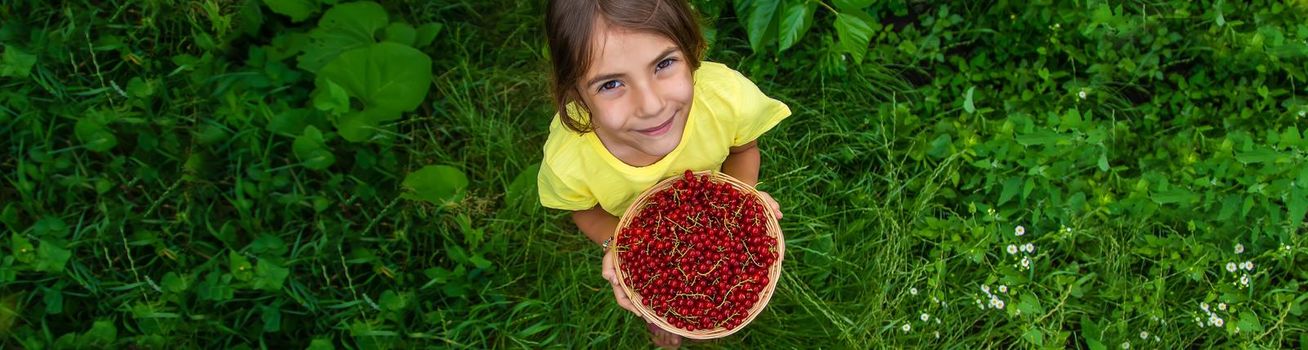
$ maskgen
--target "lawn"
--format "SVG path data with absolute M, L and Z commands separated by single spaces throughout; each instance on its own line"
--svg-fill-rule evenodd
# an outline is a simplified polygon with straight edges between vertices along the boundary
M 362 348 L 650 348 L 644 323 L 617 306 L 600 270 L 601 250 L 576 229 L 566 212 L 540 207 L 535 180 L 551 115 L 542 1 L 392 1 L 256 0 L 44 1 L 16 0 L 0 6 L 0 348 Z M 1308 1 L 1009 1 L 695 0 L 710 38 L 707 59 L 739 70 L 795 114 L 758 140 L 763 159 L 759 186 L 782 205 L 787 257 L 775 294 L 762 314 L 737 334 L 690 348 L 1303 348 L 1308 346 L 1308 235 Z

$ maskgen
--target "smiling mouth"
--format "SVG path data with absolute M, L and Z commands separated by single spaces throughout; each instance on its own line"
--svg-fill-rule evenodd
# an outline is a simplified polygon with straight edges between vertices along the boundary
M 637 130 L 639 132 L 648 134 L 657 133 L 665 129 L 670 127 L 675 117 L 663 123 L 658 126 L 651 128 L 647 129 Z

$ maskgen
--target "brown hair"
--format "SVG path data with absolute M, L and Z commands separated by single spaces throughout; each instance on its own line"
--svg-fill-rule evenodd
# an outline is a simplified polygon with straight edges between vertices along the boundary
M 568 103 L 576 102 L 578 108 L 589 113 L 589 109 L 581 98 L 577 86 L 590 66 L 590 60 L 592 49 L 591 38 L 594 34 L 596 20 L 600 19 L 611 25 L 637 31 L 659 34 L 671 40 L 681 49 L 692 69 L 697 69 L 706 46 L 701 30 L 698 17 L 685 0 L 550 0 L 546 16 L 546 30 L 552 63 L 552 93 L 556 110 L 564 126 L 580 134 L 593 130 L 588 120 L 584 122 L 568 110 Z

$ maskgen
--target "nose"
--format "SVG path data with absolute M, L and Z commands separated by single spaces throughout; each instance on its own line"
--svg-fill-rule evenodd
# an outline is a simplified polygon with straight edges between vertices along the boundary
M 662 116 L 666 103 L 661 93 L 657 83 L 645 84 L 645 88 L 639 90 L 638 95 L 640 117 L 645 118 L 657 118 Z

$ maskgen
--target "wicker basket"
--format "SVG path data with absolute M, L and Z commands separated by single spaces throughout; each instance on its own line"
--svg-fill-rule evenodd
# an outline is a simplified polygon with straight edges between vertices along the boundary
M 732 329 L 718 327 L 713 329 L 690 331 L 678 328 L 670 324 L 666 318 L 657 315 L 644 304 L 642 296 L 626 284 L 626 279 L 623 273 L 621 258 L 615 259 L 616 263 L 615 269 L 620 284 L 627 295 L 646 320 L 669 332 L 691 339 L 711 339 L 724 337 L 732 334 L 748 325 L 762 310 L 769 302 L 780 276 L 785 247 L 783 235 L 776 219 L 771 213 L 767 204 L 753 187 L 745 184 L 730 176 L 716 171 L 709 170 L 693 173 L 698 177 L 709 173 L 711 182 L 718 183 L 726 182 L 739 191 L 755 199 L 764 210 L 768 235 L 776 239 L 777 257 L 769 268 L 768 283 L 761 292 L 757 302 L 748 310 L 748 314 L 740 325 Z M 620 247 L 622 240 L 621 233 L 630 223 L 653 194 L 671 187 L 682 176 L 675 176 L 661 181 L 642 193 L 624 213 L 619 222 L 612 247 Z

